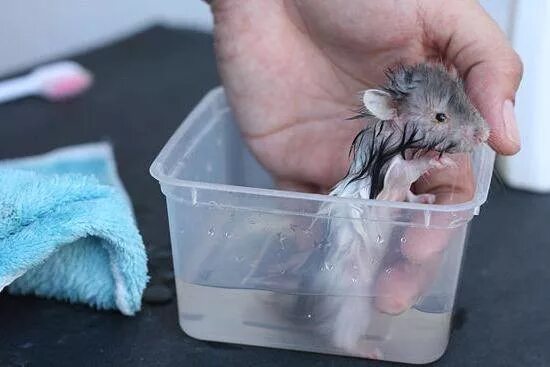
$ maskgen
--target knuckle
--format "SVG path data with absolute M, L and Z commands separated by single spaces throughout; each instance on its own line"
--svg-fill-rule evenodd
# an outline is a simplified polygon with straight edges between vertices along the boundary
M 522 78 L 524 69 L 523 63 L 518 53 L 514 50 L 510 48 L 506 55 L 506 56 L 503 60 L 502 72 L 517 84 L 518 84 Z
M 520 56 L 519 55 L 514 49 L 513 51 L 512 49 L 510 62 L 511 66 L 512 72 L 519 80 L 522 77 L 524 68 L 523 63 Z

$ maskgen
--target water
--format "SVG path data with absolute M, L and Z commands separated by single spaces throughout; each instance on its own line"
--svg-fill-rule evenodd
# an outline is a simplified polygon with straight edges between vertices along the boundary
M 320 315 L 314 305 L 329 296 L 304 296 L 259 290 L 221 288 L 193 285 L 176 278 L 180 324 L 187 334 L 198 339 L 254 345 L 337 354 L 350 354 L 363 357 L 376 357 L 388 360 L 416 363 L 425 363 L 436 359 L 444 352 L 447 342 L 451 316 L 450 312 L 440 313 L 422 312 L 413 308 L 397 317 L 373 312 L 369 326 L 359 343 L 357 349 L 351 352 L 340 350 L 333 345 L 328 331 L 323 326 L 323 319 L 328 315 Z

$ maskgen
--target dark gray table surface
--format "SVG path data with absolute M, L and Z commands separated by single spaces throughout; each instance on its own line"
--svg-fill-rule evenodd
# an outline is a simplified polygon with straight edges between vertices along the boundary
M 153 277 L 170 267 L 168 226 L 164 200 L 157 183 L 148 175 L 148 167 L 167 139 L 205 92 L 219 83 L 216 71 L 211 36 L 192 32 L 157 27 L 111 45 L 74 58 L 95 73 L 97 83 L 88 93 L 68 103 L 51 104 L 38 99 L 27 99 L 0 106 L 0 159 L 41 153 L 65 145 L 109 139 L 113 143 L 121 176 L 134 204 L 139 224 L 151 257 L 150 265 Z M 457 314 L 448 351 L 434 366 L 550 366 L 550 196 L 536 195 L 507 189 L 500 185 L 493 185 L 489 200 L 473 222 L 457 299 Z M 199 341 L 186 336 L 178 327 L 176 301 L 160 306 L 145 305 L 136 317 L 126 317 L 114 312 L 98 312 L 86 307 L 30 297 L 13 297 L 3 292 L 0 296 L 0 366 L 359 366 L 388 366 L 393 364 L 351 358 Z

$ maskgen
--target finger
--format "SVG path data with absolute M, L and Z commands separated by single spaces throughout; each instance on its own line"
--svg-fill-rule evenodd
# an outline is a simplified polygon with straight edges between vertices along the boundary
M 475 189 L 473 173 L 469 155 L 454 155 L 456 165 L 440 170 L 432 170 L 428 178 L 421 179 L 414 184 L 414 190 L 416 194 L 430 193 L 436 196 L 436 204 L 454 204 L 466 202 L 472 199 Z M 429 220 L 433 227 L 410 227 L 402 238 L 406 239 L 401 243 L 401 253 L 410 261 L 414 263 L 422 263 L 428 260 L 434 255 L 444 250 L 451 237 L 458 231 L 449 227 L 451 221 L 459 224 L 460 213 L 453 217 L 450 213 L 433 212 Z M 422 212 L 419 216 L 425 216 Z
M 440 263 L 440 257 L 434 257 L 423 264 L 415 264 L 402 260 L 385 269 L 377 280 L 375 291 L 376 295 L 375 304 L 379 310 L 386 313 L 395 315 L 403 312 L 411 307 L 417 302 L 418 298 L 429 285 L 434 278 Z
M 472 1 L 470 6 L 461 6 L 452 11 L 441 12 L 436 16 L 426 17 L 427 34 L 434 36 L 434 41 L 446 60 L 455 67 L 465 80 L 466 91 L 474 104 L 491 127 L 490 145 L 500 154 L 515 154 L 520 148 L 520 138 L 516 121 L 513 104 L 522 75 L 522 62 L 507 40 L 505 35 L 477 1 Z
M 466 217 L 464 224 L 455 228 L 451 227 L 449 221 L 457 221 L 460 217 L 450 218 L 448 213 L 431 213 L 430 220 L 432 226 L 424 227 L 410 227 L 403 235 L 400 240 L 400 250 L 402 258 L 386 267 L 377 280 L 376 291 L 377 296 L 375 302 L 378 308 L 383 312 L 394 314 L 398 314 L 406 310 L 416 303 L 417 299 L 436 278 L 441 259 L 445 249 L 450 244 L 463 239 L 464 226 L 468 222 Z M 441 170 L 434 171 L 427 180 L 419 180 L 414 187 L 417 194 L 430 193 L 436 195 L 436 204 L 450 204 L 468 201 L 473 197 L 474 189 L 474 181 L 469 157 L 465 155 L 453 157 L 457 165 Z M 437 227 L 438 223 L 441 227 Z

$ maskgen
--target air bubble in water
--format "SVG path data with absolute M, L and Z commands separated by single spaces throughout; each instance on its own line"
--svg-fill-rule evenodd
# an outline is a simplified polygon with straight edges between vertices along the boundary
M 306 319 L 311 319 L 312 318 L 312 314 L 307 314 L 305 315 Z
M 225 238 L 230 239 L 232 236 L 233 235 L 229 232 L 225 232 L 224 234 Z
M 402 236 L 400 240 L 401 243 L 404 244 L 408 241 L 407 240 L 405 236 Z
M 351 279 L 352 283 L 357 284 L 358 283 L 358 279 L 354 277 L 352 278 Z
M 214 236 L 215 232 L 215 229 L 213 225 L 208 231 L 208 235 L 210 236 Z
M 324 269 L 327 270 L 332 271 L 334 269 L 334 265 L 330 263 L 325 262 L 324 265 Z
M 376 239 L 376 243 L 378 244 L 382 244 L 384 241 L 384 240 L 380 234 L 379 233 Z
M 280 274 L 284 275 L 286 273 L 286 269 L 282 269 L 281 271 L 280 269 Z

